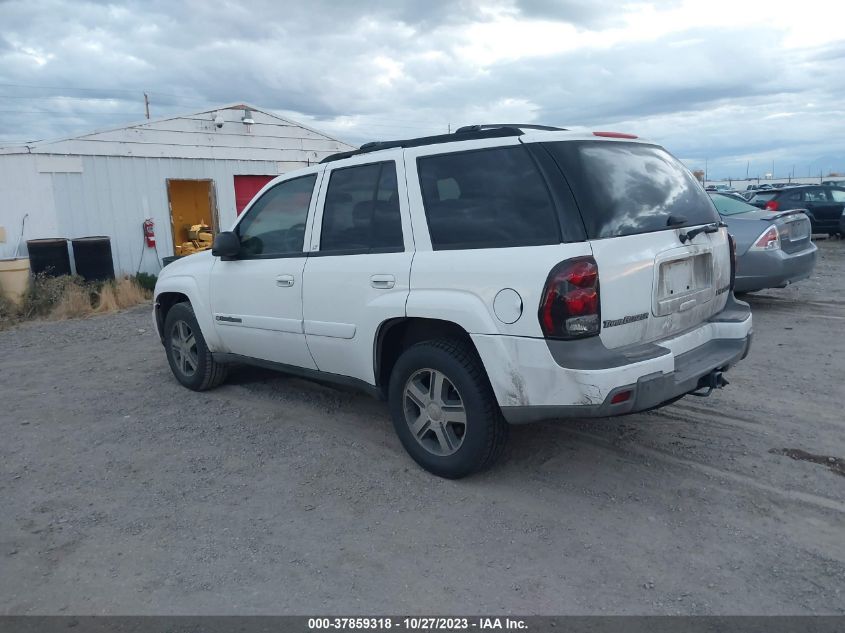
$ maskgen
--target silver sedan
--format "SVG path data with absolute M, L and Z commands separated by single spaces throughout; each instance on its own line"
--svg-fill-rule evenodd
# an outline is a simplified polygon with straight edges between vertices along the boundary
M 711 198 L 736 243 L 736 292 L 750 292 L 767 288 L 782 287 L 810 276 L 815 266 L 817 249 L 811 238 L 811 226 L 809 218 L 800 210 L 791 210 L 778 213 L 757 208 L 730 194 L 710 193 Z

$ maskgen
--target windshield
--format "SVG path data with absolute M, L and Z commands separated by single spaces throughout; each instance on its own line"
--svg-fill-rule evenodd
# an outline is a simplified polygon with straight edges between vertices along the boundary
M 710 196 L 719 213 L 724 216 L 734 215 L 754 211 L 760 211 L 757 207 L 753 206 L 734 197 L 716 193 Z
M 572 190 L 584 221 L 589 240 L 667 230 L 669 217 L 684 218 L 682 226 L 693 226 L 718 222 L 719 216 L 699 183 L 681 163 L 662 148 L 642 143 L 595 141 L 568 141 L 543 144 L 561 167 Z

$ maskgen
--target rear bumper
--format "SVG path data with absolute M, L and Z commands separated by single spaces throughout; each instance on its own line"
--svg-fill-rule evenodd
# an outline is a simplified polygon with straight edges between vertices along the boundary
M 748 292 L 767 288 L 780 287 L 807 278 L 811 275 L 816 263 L 817 253 L 817 246 L 811 242 L 809 247 L 796 253 L 786 253 L 782 250 L 770 251 L 749 251 L 737 258 L 737 274 L 735 288 L 735 292 Z
M 520 424 L 552 419 L 572 417 L 606 417 L 641 412 L 666 404 L 705 386 L 703 382 L 713 371 L 726 371 L 747 355 L 750 349 L 752 334 L 743 339 L 715 339 L 674 359 L 675 369 L 669 373 L 657 372 L 643 376 L 634 383 L 612 389 L 600 405 L 579 405 L 502 407 L 505 418 L 512 424 Z M 614 395 L 627 393 L 631 395 L 623 402 L 613 404 Z
M 731 297 L 725 309 L 705 323 L 680 335 L 653 343 L 614 350 L 603 348 L 598 337 L 578 341 L 561 341 L 555 350 L 543 340 L 501 336 L 472 336 L 486 367 L 504 416 L 512 425 L 561 418 L 615 416 L 647 410 L 675 400 L 699 388 L 714 371 L 725 371 L 749 354 L 752 335 L 752 319 L 749 305 Z M 612 403 L 615 395 L 630 391 L 624 401 Z

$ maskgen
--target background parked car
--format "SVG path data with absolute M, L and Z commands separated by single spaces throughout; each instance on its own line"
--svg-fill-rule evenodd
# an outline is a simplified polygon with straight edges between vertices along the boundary
M 731 195 L 719 193 L 709 193 L 711 198 L 734 238 L 736 246 L 736 276 L 735 291 L 740 292 L 750 292 L 767 288 L 780 287 L 809 277 L 815 265 L 817 247 L 811 241 L 811 226 L 809 218 L 800 210 L 791 210 L 774 213 L 759 209 Z
M 832 235 L 843 232 L 840 226 L 840 218 L 845 208 L 845 188 L 816 185 L 800 186 L 780 190 L 760 191 L 749 201 L 753 206 L 770 211 L 783 211 L 797 209 L 804 210 L 812 223 L 812 229 L 814 233 L 827 233 Z

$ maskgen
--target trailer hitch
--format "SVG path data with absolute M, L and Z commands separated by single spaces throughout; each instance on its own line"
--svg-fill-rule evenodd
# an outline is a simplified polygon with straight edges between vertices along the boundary
M 720 389 L 729 384 L 722 370 L 714 370 L 700 379 L 696 390 L 688 394 L 690 395 L 701 397 L 708 397 L 716 389 Z M 704 389 L 707 391 L 702 392 Z

